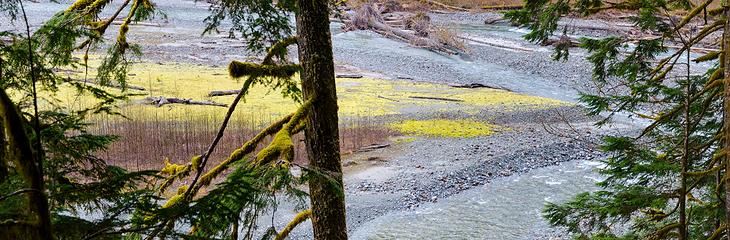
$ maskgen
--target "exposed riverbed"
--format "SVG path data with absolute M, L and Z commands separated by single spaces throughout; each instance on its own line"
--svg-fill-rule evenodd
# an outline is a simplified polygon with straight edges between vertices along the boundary
M 542 220 L 540 212 L 546 201 L 557 202 L 563 201 L 578 193 L 595 189 L 594 184 L 599 178 L 593 171 L 604 156 L 595 149 L 601 135 L 611 133 L 617 129 L 630 131 L 638 127 L 630 121 L 606 129 L 596 129 L 591 126 L 595 119 L 584 117 L 584 111 L 578 106 L 563 106 L 543 109 L 511 109 L 487 108 L 465 113 L 425 107 L 403 111 L 394 118 L 413 119 L 446 118 L 455 119 L 466 118 L 489 122 L 509 129 L 492 135 L 472 138 L 444 138 L 414 137 L 381 150 L 345 156 L 345 191 L 348 207 L 348 226 L 353 239 L 547 239 L 553 237 L 565 237 L 560 230 L 551 228 Z M 584 52 L 576 51 L 567 62 L 552 61 L 549 48 L 528 43 L 520 38 L 524 30 L 505 25 L 489 26 L 482 23 L 484 18 L 495 14 L 483 14 L 436 14 L 432 17 L 436 23 L 453 27 L 464 36 L 477 41 L 468 41 L 470 52 L 464 55 L 447 56 L 388 39 L 368 31 L 341 32 L 339 24 L 332 24 L 334 51 L 338 72 L 356 73 L 387 80 L 422 81 L 443 85 L 477 83 L 505 88 L 518 93 L 550 98 L 576 104 L 577 93 L 590 87 L 590 65 L 583 60 Z M 169 18 L 154 21 L 160 26 L 132 26 L 130 41 L 141 44 L 145 61 L 162 63 L 179 62 L 218 67 L 226 65 L 229 61 L 249 57 L 239 40 L 226 38 L 226 34 L 200 36 L 208 5 L 200 2 L 163 0 L 156 2 Z M 272 223 L 280 230 L 295 214 L 290 203 L 282 202 L 274 218 L 262 217 L 262 230 Z M 44 2 L 27 4 L 35 25 L 64 6 Z M 292 239 L 311 239 L 311 229 L 306 222 L 292 233 Z M 554 127 L 554 131 L 547 131 L 545 126 Z

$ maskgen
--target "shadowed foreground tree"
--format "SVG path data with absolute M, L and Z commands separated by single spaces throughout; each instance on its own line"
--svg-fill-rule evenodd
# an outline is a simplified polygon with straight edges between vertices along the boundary
M 25 18 L 26 33 L 2 32 L 0 46 L 0 120 L 3 127 L 0 172 L 0 223 L 2 238 L 19 239 L 170 238 L 237 239 L 239 231 L 245 232 L 244 239 L 251 239 L 256 232 L 259 216 L 277 207 L 277 195 L 285 195 L 305 206 L 306 193 L 298 188 L 303 184 L 310 183 L 312 210 L 304 210 L 280 232 L 272 226 L 261 237 L 283 239 L 300 223 L 311 217 L 316 239 L 346 239 L 345 210 L 339 150 L 337 107 L 329 23 L 330 5 L 326 0 L 289 0 L 276 2 L 256 0 L 223 0 L 212 5 L 207 31 L 216 31 L 225 19 L 230 20 L 230 37 L 241 36 L 253 52 L 261 51 L 267 46 L 266 56 L 260 64 L 233 61 L 228 68 L 233 78 L 246 78 L 208 150 L 185 165 L 167 163 L 160 172 L 130 172 L 108 164 L 93 155 L 104 148 L 116 137 L 92 135 L 86 132 L 86 117 L 96 113 L 115 114 L 113 102 L 125 98 L 68 78 L 57 76 L 53 69 L 88 68 L 88 52 L 103 43 L 103 36 L 113 21 L 125 13 L 117 35 L 97 71 L 97 83 L 104 85 L 115 81 L 124 87 L 129 55 L 140 53 L 125 40 L 131 23 L 155 16 L 154 5 L 147 0 L 124 0 L 109 17 L 99 15 L 105 7 L 112 6 L 108 0 L 78 0 L 66 10 L 57 14 L 32 34 Z M 301 104 L 297 111 L 280 119 L 246 142 L 218 165 L 205 169 L 210 157 L 224 133 L 231 115 L 250 88 L 257 84 L 280 90 L 282 94 Z M 59 88 L 71 86 L 100 100 L 97 106 L 81 109 L 68 109 L 52 96 Z M 310 162 L 309 166 L 297 166 L 294 162 L 293 134 L 305 131 Z M 13 20 L 23 9 L 22 2 L 0 1 L 0 6 Z M 301 65 L 288 62 L 287 47 L 298 43 Z M 101 219 L 78 218 L 77 212 L 98 213 Z M 274 137 L 267 147 L 254 155 L 256 149 L 269 135 Z M 190 178 L 168 198 L 167 188 Z M 297 34 L 292 36 L 291 13 L 296 15 Z M 292 175 L 293 166 L 303 170 L 299 176 Z M 80 51 L 85 53 L 82 59 L 72 57 Z M 301 84 L 293 77 L 301 71 Z M 147 184 L 155 184 L 154 191 L 148 191 Z M 38 108 L 40 99 L 49 105 Z M 39 89 L 50 95 L 38 95 Z
M 730 56 L 730 10 L 727 1 L 713 0 L 694 1 L 682 0 L 637 0 L 615 1 L 589 0 L 569 1 L 527 0 L 523 9 L 509 12 L 505 15 L 513 22 L 530 28 L 531 32 L 526 35 L 527 40 L 543 43 L 552 41 L 554 31 L 563 31 L 556 45 L 556 58 L 567 58 L 570 45 L 570 28 L 557 21 L 569 14 L 588 16 L 608 10 L 617 10 L 631 14 L 630 20 L 640 32 L 631 36 L 612 36 L 600 39 L 580 38 L 580 46 L 588 51 L 587 60 L 593 64 L 593 79 L 596 84 L 595 93 L 582 93 L 580 100 L 586 104 L 592 115 L 603 113 L 609 116 L 598 124 L 606 124 L 618 113 L 646 119 L 651 122 L 638 137 L 614 136 L 605 138 L 602 149 L 611 154 L 600 171 L 607 178 L 598 184 L 603 190 L 590 193 L 584 193 L 565 203 L 547 205 L 544 214 L 551 224 L 564 227 L 578 239 L 730 239 L 730 154 L 726 154 L 730 147 Z M 697 68 L 700 61 L 712 65 L 705 74 L 694 74 L 691 68 Z M 690 53 L 697 49 L 706 49 L 701 55 Z M 708 46 L 712 48 L 719 46 L 718 50 L 706 50 Z
M 0 32 L 0 148 L 0 239 L 72 239 L 119 238 L 130 230 L 132 222 L 119 216 L 131 214 L 133 209 L 147 205 L 153 200 L 153 192 L 140 187 L 155 175 L 153 171 L 133 172 L 111 165 L 93 155 L 103 149 L 117 137 L 91 134 L 87 132 L 87 117 L 98 113 L 115 114 L 113 104 L 126 96 L 112 94 L 101 89 L 57 75 L 55 70 L 87 68 L 88 54 L 79 60 L 73 56 L 75 52 L 100 46 L 104 41 L 102 37 L 111 23 L 122 13 L 127 12 L 117 37 L 97 73 L 99 83 L 104 84 L 114 81 L 125 82 L 128 50 L 135 47 L 125 41 L 129 23 L 153 17 L 154 6 L 146 0 L 127 0 L 110 16 L 99 15 L 110 1 L 78 1 L 66 10 L 55 15 L 32 33 L 22 0 L 11 1 L 0 1 L 0 14 L 5 14 L 13 23 L 24 27 Z M 96 105 L 82 108 L 69 108 L 54 95 L 61 87 L 76 89 L 80 95 L 88 95 L 96 99 Z M 79 213 L 98 213 L 98 217 L 92 220 L 79 217 Z M 130 2 L 132 7 L 124 11 Z

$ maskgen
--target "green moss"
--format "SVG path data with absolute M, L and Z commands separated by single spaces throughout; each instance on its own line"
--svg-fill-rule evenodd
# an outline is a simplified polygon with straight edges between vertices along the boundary
M 288 223 L 286 227 L 279 232 L 276 237 L 275 240 L 281 240 L 286 239 L 290 232 L 298 226 L 298 225 L 306 220 L 311 217 L 312 212 L 309 208 L 297 214 L 290 223 Z
M 299 70 L 300 66 L 295 64 L 283 65 L 263 65 L 247 62 L 233 61 L 229 64 L 228 71 L 230 76 L 234 78 L 239 78 L 245 76 L 263 76 L 283 78 L 290 78 L 294 76 Z
M 164 209 L 170 208 L 179 204 L 182 202 L 184 192 L 184 190 L 182 194 L 177 194 L 171 197 L 162 207 Z
M 85 8 L 91 4 L 95 2 L 95 0 L 77 0 L 66 10 L 67 12 L 81 10 Z
M 189 166 L 182 165 L 170 163 L 170 159 L 166 158 L 164 160 L 165 167 L 163 167 L 160 171 L 160 173 L 171 176 L 173 176 L 186 172 L 190 170 Z
M 466 138 L 471 138 L 481 136 L 489 136 L 502 129 L 498 126 L 470 120 L 458 120 L 436 119 L 430 120 L 408 120 L 390 124 L 390 127 L 405 134 L 420 136 L 435 137 Z
M 192 170 L 197 170 L 201 163 L 202 157 L 201 155 L 197 155 L 191 159 L 191 164 Z
M 294 146 L 289 132 L 283 129 L 277 133 L 271 143 L 264 149 L 259 152 L 256 159 L 256 164 L 266 164 L 271 162 L 275 160 L 280 157 L 286 161 L 291 162 L 293 158 L 294 154 Z
M 698 63 L 700 62 L 704 62 L 714 60 L 718 58 L 720 54 L 720 51 L 713 51 L 711 52 L 710 52 L 705 55 L 699 57 L 693 60 L 693 61 Z

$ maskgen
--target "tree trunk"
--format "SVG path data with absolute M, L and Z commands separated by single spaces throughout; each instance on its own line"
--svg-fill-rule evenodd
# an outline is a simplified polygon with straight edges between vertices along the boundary
M 730 150 L 730 19 L 730 6 L 723 6 L 726 18 L 724 27 L 723 38 L 723 46 L 724 55 L 722 59 L 724 67 L 724 94 L 723 113 L 724 123 L 723 128 L 724 132 L 723 147 L 724 151 Z M 726 216 L 725 220 L 725 224 L 730 224 L 730 158 L 730 154 L 726 154 L 725 159 L 726 166 L 725 173 L 725 212 Z M 730 234 L 727 234 L 726 230 L 726 239 L 730 239 Z
M 43 176 L 39 166 L 35 162 L 36 157 L 24 127 L 23 119 L 4 89 L 0 89 L 0 115 L 3 125 L 1 130 L 5 131 L 7 137 L 5 140 L 10 148 L 14 150 L 9 158 L 13 163 L 25 182 L 28 188 L 32 190 L 27 193 L 28 199 L 28 223 L 21 226 L 15 226 L 15 230 L 0 229 L 4 230 L 1 236 L 14 235 L 22 239 L 52 239 L 52 235 L 49 209 L 47 197 L 44 192 L 43 180 Z M 36 231 L 28 231 L 27 225 Z
M 305 140 L 310 166 L 316 172 L 309 182 L 310 188 L 310 197 L 312 208 L 312 222 L 315 240 L 347 239 L 347 234 L 341 165 L 339 152 L 338 119 L 338 111 L 331 37 L 329 26 L 329 9 L 327 0 L 297 0 L 299 10 L 296 21 L 297 29 L 299 57 L 302 68 L 301 77 L 303 91 L 305 98 L 315 98 L 312 108 L 306 119 Z

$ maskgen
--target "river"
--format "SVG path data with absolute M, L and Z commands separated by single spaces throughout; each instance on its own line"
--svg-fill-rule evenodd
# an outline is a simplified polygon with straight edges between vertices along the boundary
M 529 239 L 534 239 L 540 235 L 553 231 L 541 216 L 541 212 L 546 202 L 563 202 L 581 192 L 595 190 L 595 183 L 601 179 L 595 171 L 602 163 L 593 161 L 572 161 L 553 166 L 534 170 L 521 175 L 498 179 L 481 187 L 469 190 L 438 202 L 422 206 L 414 211 L 391 213 L 380 217 L 366 224 L 352 234 L 352 239 Z

